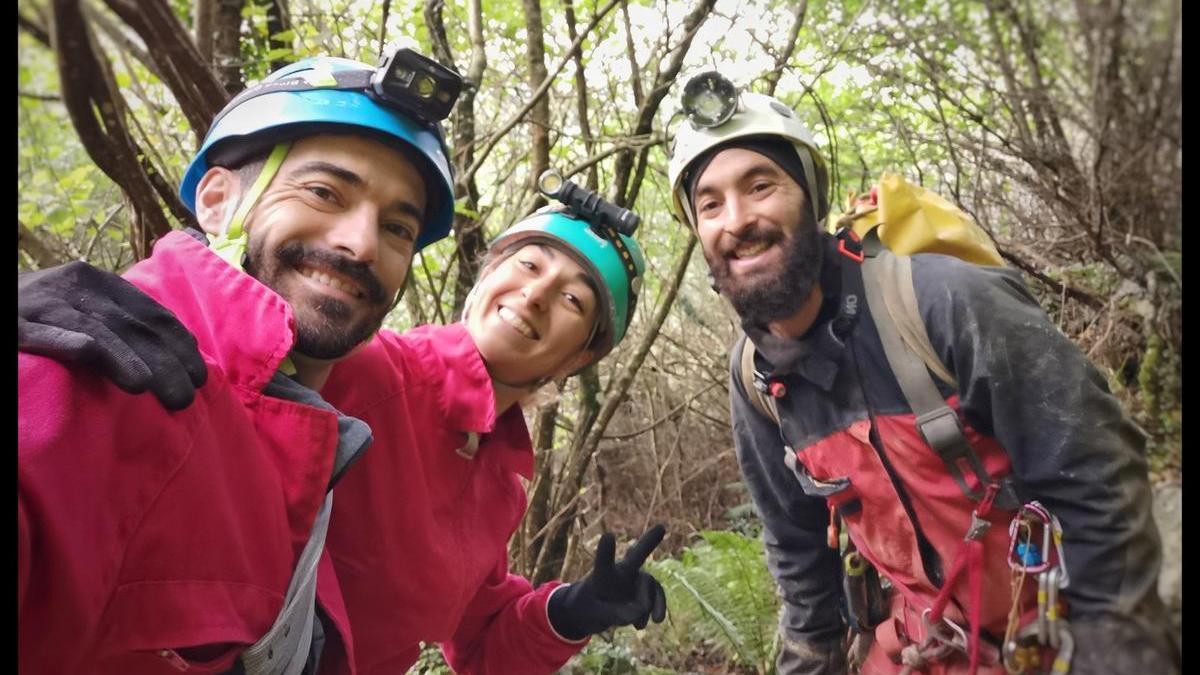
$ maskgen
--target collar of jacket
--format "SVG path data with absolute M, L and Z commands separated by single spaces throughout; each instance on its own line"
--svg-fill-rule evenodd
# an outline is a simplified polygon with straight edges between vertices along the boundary
M 837 239 L 831 235 L 823 233 L 822 240 L 824 246 L 820 279 L 823 297 L 822 306 L 812 327 L 801 338 L 781 338 L 770 333 L 766 327 L 743 322 L 742 328 L 756 348 L 758 361 L 766 363 L 765 373 L 770 377 L 794 374 L 804 378 L 826 392 L 831 391 L 846 346 L 844 340 L 838 337 L 832 328 L 833 320 L 841 303 L 841 266 L 849 263 L 837 249 Z
M 193 334 L 203 355 L 221 369 L 231 384 L 257 391 L 263 390 L 293 346 L 295 322 L 291 308 L 279 295 L 249 275 L 232 267 L 197 240 L 182 231 L 174 231 L 157 240 L 151 256 L 129 270 L 125 277 L 158 302 L 170 310 Z
M 497 417 L 493 384 L 481 354 L 463 323 L 459 322 L 435 329 L 440 334 L 438 339 L 431 341 L 434 355 L 441 360 L 445 375 L 442 395 L 447 413 L 447 422 L 464 432 L 464 444 L 470 443 L 469 433 L 481 434 L 476 450 L 487 447 L 496 461 L 527 479 L 533 477 L 534 457 L 530 436 L 520 404 L 515 404 Z M 417 329 L 413 332 L 423 331 L 434 327 Z
M 397 334 L 384 329 L 366 346 L 335 365 L 321 394 L 345 413 L 370 421 L 374 415 L 410 415 L 408 425 L 416 428 L 431 426 L 458 432 L 459 439 L 443 451 L 454 452 L 468 445 L 470 433 L 479 437 L 475 453 L 463 451 L 476 460 L 484 456 L 527 478 L 533 477 L 534 457 L 530 436 L 520 406 L 515 405 L 501 415 L 496 415 L 495 396 L 490 375 L 474 341 L 461 322 L 448 325 L 425 325 Z M 404 407 L 392 400 L 402 395 L 410 401 Z M 387 444 L 389 440 L 381 437 L 380 443 Z M 386 452 L 383 447 L 372 452 Z

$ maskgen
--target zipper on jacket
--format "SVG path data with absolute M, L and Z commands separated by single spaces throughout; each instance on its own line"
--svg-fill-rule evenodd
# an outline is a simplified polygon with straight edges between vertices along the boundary
M 847 337 L 848 354 L 852 363 L 867 412 L 870 424 L 868 436 L 870 443 L 879 457 L 897 494 L 909 520 L 912 524 L 917 541 L 918 553 L 921 559 L 922 567 L 927 577 L 936 588 L 940 589 L 944 583 L 943 563 L 941 557 L 923 532 L 912 505 L 911 499 L 888 457 L 878 433 L 872 406 L 868 398 L 856 351 L 856 342 L 851 335 Z

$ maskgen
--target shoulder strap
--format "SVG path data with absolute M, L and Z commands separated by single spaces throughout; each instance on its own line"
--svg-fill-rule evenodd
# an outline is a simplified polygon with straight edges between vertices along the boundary
M 983 495 L 982 489 L 972 491 L 965 480 L 960 462 L 964 461 L 976 477 L 981 488 L 994 482 L 966 438 L 957 413 L 946 404 L 935 384 L 930 371 L 949 383 L 957 384 L 935 353 L 917 309 L 910 257 L 897 256 L 881 246 L 870 244 L 862 265 L 863 279 L 868 306 L 876 308 L 872 315 L 889 364 L 909 405 L 916 417 L 916 426 L 924 439 L 943 461 L 952 477 L 965 495 L 978 501 Z M 1011 485 L 1005 480 L 1004 490 L 997 497 L 998 506 L 1015 509 L 1015 494 L 1011 494 Z M 885 312 L 889 320 L 881 320 Z
M 919 313 L 912 275 L 911 258 L 907 256 L 897 256 L 889 251 L 885 254 L 875 256 L 875 264 L 880 267 L 883 277 L 893 281 L 882 286 L 882 295 L 887 311 L 905 345 L 917 356 L 931 372 L 944 382 L 957 388 L 957 381 L 942 362 L 931 343 L 923 320 Z
M 294 569 L 281 611 L 266 634 L 242 653 L 241 662 L 245 675 L 300 675 L 305 669 L 313 640 L 318 563 L 324 548 L 331 511 L 333 494 L 329 491 L 318 513 L 308 540 Z
M 772 421 L 779 427 L 780 420 L 775 399 L 765 392 L 757 387 L 758 375 L 754 366 L 755 347 L 752 341 L 744 333 L 735 344 L 734 349 L 740 351 L 739 363 L 742 386 L 748 400 L 758 412 Z

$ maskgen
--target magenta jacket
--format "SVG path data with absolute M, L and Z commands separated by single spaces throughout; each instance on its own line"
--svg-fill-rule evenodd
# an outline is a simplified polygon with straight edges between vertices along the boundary
M 229 669 L 240 652 L 268 631 L 279 611 L 294 567 L 330 481 L 338 432 L 335 413 L 261 394 L 293 343 L 293 315 L 281 298 L 249 276 L 234 269 L 186 234 L 177 231 L 159 240 L 150 258 L 133 267 L 125 277 L 174 312 L 196 337 L 210 374 L 191 407 L 168 413 L 151 394 L 128 395 L 97 374 L 29 354 L 18 354 L 18 666 L 21 673 L 141 673 L 220 672 Z M 318 603 L 338 630 L 327 632 L 323 663 L 343 672 L 353 672 L 345 611 L 327 554 L 322 561 Z
M 515 406 L 497 418 L 491 381 L 475 345 L 461 323 L 444 327 L 422 327 L 400 335 L 384 331 L 358 352 L 336 366 L 321 394 L 344 413 L 369 423 L 376 442 L 337 486 L 328 542 L 353 626 L 357 665 L 363 673 L 404 673 L 417 660 L 420 642 L 441 643 L 448 662 L 458 673 L 532 675 L 554 672 L 585 644 L 561 640 L 548 623 L 545 603 L 556 582 L 533 589 L 529 581 L 507 571 L 507 542 L 518 526 L 527 504 L 524 484 L 535 468 L 531 442 L 520 408 Z M 467 432 L 478 433 L 479 445 L 472 454 Z

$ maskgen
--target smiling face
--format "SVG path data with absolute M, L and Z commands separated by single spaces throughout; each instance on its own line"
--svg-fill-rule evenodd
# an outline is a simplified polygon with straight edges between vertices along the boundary
M 523 386 L 551 377 L 566 375 L 589 363 L 595 354 L 586 348 L 596 325 L 599 301 L 593 283 L 584 268 L 569 255 L 545 244 L 530 244 L 520 247 L 489 267 L 482 275 L 464 321 L 494 379 L 505 384 Z
M 420 173 L 400 152 L 382 143 L 361 136 L 321 135 L 295 141 L 280 169 L 249 214 L 245 227 L 250 236 L 245 270 L 287 300 L 295 313 L 297 332 L 296 351 L 316 359 L 337 359 L 371 336 L 381 325 L 406 277 L 425 210 L 425 186 Z M 206 231 L 216 234 L 244 189 L 236 172 L 217 167 L 209 170 L 197 189 L 197 217 Z
M 722 150 L 712 159 L 697 182 L 693 196 L 698 234 L 706 260 L 721 293 L 726 296 L 742 318 L 756 324 L 787 318 L 799 311 L 814 289 L 819 275 L 822 253 L 820 234 L 812 219 L 805 192 L 779 165 L 763 155 L 744 148 Z

